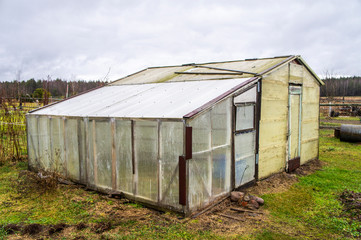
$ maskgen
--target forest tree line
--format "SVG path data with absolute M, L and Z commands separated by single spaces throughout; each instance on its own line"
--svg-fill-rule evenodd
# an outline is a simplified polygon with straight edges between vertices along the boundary
M 361 96 L 361 77 L 355 76 L 353 77 L 328 77 L 324 79 L 321 79 L 324 81 L 325 85 L 321 86 L 320 93 L 321 97 L 345 96 Z
M 47 97 L 59 98 L 69 97 L 104 85 L 108 82 L 100 81 L 86 81 L 82 80 L 74 81 L 68 81 L 60 79 L 52 80 L 40 80 L 31 79 L 24 81 L 0 82 L 0 97 L 5 98 L 20 98 L 31 101 L 33 99 Z M 361 77 L 353 76 L 355 77 L 329 77 L 322 79 L 326 85 L 321 86 L 320 93 L 321 97 L 344 96 L 361 96 Z
M 86 81 L 82 80 L 74 81 L 68 81 L 60 79 L 52 80 L 40 80 L 31 79 L 24 81 L 0 82 L 0 97 L 5 98 L 20 98 L 26 101 L 31 101 L 38 98 L 50 97 L 57 98 L 61 98 L 68 97 L 96 88 L 100 86 L 104 86 L 107 82 L 99 81 Z

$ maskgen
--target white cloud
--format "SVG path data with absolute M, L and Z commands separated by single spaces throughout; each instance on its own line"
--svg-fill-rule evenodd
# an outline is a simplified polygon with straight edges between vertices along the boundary
M 149 66 L 180 64 L 190 62 L 201 62 L 216 61 L 295 54 L 301 54 L 319 75 L 328 70 L 347 75 L 361 75 L 359 47 L 361 42 L 361 14 L 361 3 L 356 0 L 351 0 L 343 2 L 335 0 L 325 2 L 308 0 L 294 1 L 189 1 L 166 1 L 162 0 L 144 1 L 101 1 L 89 0 L 75 1 L 35 0 L 31 1 L 9 0 L 0 1 L 0 81 L 13 80 L 18 70 L 22 70 L 22 79 L 37 78 L 44 78 L 48 75 L 69 79 L 73 74 L 79 79 L 103 79 L 110 67 L 110 79 L 116 79 Z

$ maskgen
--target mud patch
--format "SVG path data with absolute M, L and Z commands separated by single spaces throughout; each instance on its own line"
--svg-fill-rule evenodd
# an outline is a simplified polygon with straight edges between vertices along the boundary
M 20 225 L 14 224 L 9 224 L 3 227 L 7 234 L 13 234 L 17 232 L 20 232 L 22 228 L 21 227 Z
M 251 194 L 259 196 L 266 194 L 283 192 L 288 190 L 294 183 L 298 182 L 298 177 L 303 176 L 309 175 L 322 168 L 326 164 L 319 160 L 313 160 L 301 166 L 294 171 L 290 173 L 283 172 L 275 174 L 267 178 L 260 181 L 256 182 L 254 186 L 244 189 Z
M 361 192 L 357 193 L 353 191 L 346 190 L 341 193 L 339 198 L 342 203 L 343 207 L 343 215 L 349 218 L 353 221 L 360 221 L 361 223 Z M 361 232 L 361 229 L 359 229 L 359 232 Z
M 351 225 L 354 223 L 361 223 L 361 192 L 357 192 L 346 190 L 340 194 L 339 199 L 341 201 L 343 208 L 341 216 L 349 219 L 349 224 Z M 357 233 L 361 233 L 361 228 L 356 229 Z
M 112 224 L 109 222 L 100 222 L 102 223 L 98 223 L 92 226 L 92 231 L 98 234 L 102 233 L 106 231 L 108 231 L 112 228 Z
M 43 230 L 43 226 L 39 224 L 28 224 L 30 225 L 25 225 L 22 230 L 22 234 L 24 235 L 27 234 L 31 235 L 35 235 L 39 233 Z
M 55 225 L 49 226 L 49 230 L 48 231 L 49 235 L 52 235 L 56 233 L 60 232 L 69 226 L 63 223 L 59 223 L 61 224 L 57 224 Z
M 85 223 L 80 223 L 76 225 L 75 226 L 77 230 L 82 230 L 88 227 L 87 226 Z

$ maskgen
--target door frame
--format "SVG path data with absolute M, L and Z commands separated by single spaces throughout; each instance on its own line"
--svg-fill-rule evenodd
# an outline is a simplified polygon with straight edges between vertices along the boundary
M 288 91 L 288 127 L 287 132 L 288 130 L 287 137 L 287 150 L 286 165 L 285 167 L 287 172 L 291 172 L 300 167 L 301 148 L 302 124 L 302 102 L 303 88 L 302 84 L 289 84 Z M 299 102 L 298 129 L 298 134 L 297 155 L 295 158 L 291 159 L 291 127 L 292 129 L 291 123 L 292 119 L 291 114 L 292 113 L 291 108 L 291 96 L 293 95 L 299 95 Z
M 231 165 L 231 189 L 235 189 L 235 144 L 236 122 L 236 110 L 237 108 L 234 102 L 234 98 L 251 89 L 256 87 L 256 99 L 254 103 L 255 104 L 254 115 L 254 128 L 256 132 L 255 135 L 255 167 L 254 180 L 249 183 L 244 184 L 243 187 L 249 184 L 253 184 L 255 182 L 259 180 L 259 161 L 258 163 L 259 157 L 259 132 L 261 113 L 261 94 L 262 84 L 261 79 L 254 84 L 248 87 L 241 92 L 243 93 L 239 93 L 233 96 L 232 103 L 232 127 L 231 142 L 232 140 L 231 147 L 231 160 L 232 158 Z M 246 102 L 249 103 L 251 102 Z

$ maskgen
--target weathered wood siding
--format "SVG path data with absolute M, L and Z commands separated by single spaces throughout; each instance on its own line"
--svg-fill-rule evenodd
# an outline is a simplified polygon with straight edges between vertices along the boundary
M 284 170 L 286 157 L 288 118 L 288 88 L 289 66 L 285 65 L 272 72 L 272 73 L 265 76 L 262 80 L 261 116 L 259 134 L 260 134 L 259 143 L 259 178 L 264 178 L 274 173 L 279 172 Z
M 289 83 L 302 84 L 302 108 L 301 139 L 301 165 L 310 160 L 318 157 L 319 118 L 319 85 L 317 81 L 303 65 L 293 63 L 289 63 L 281 67 L 269 74 L 263 77 L 262 84 L 262 97 L 260 127 L 259 158 L 259 178 L 261 179 L 278 172 L 284 171 L 287 162 L 288 138 L 288 89 Z
M 310 160 L 318 157 L 319 135 L 319 84 L 311 74 L 304 68 L 303 75 L 303 84 L 302 107 L 302 111 L 301 142 L 301 164 L 303 164 Z

